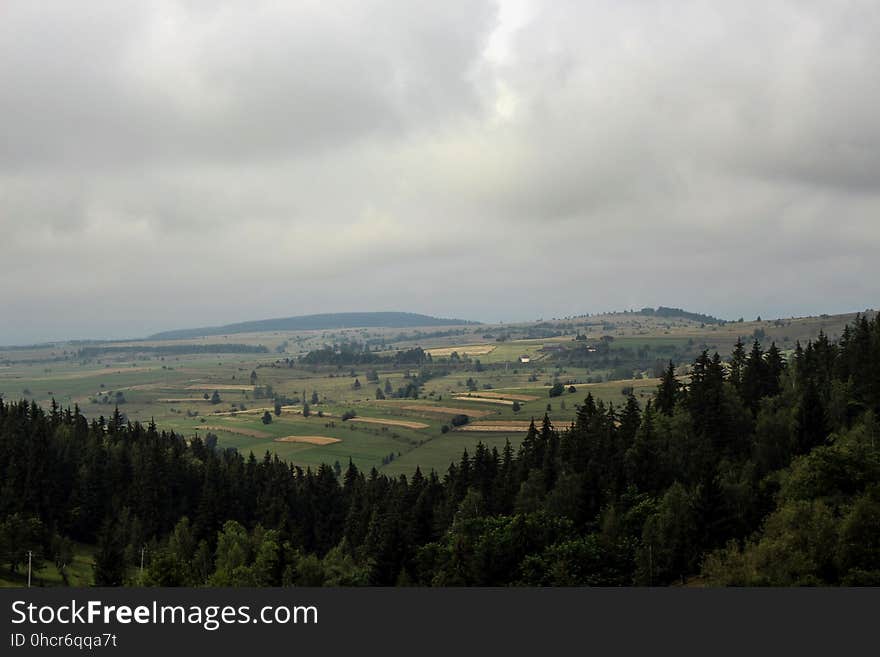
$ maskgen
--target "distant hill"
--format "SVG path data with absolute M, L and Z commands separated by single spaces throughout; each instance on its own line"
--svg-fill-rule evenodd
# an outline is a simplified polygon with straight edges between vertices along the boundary
M 656 309 L 648 307 L 640 310 L 638 314 L 667 318 L 682 318 L 709 324 L 723 324 L 725 321 L 709 315 L 699 313 L 689 312 L 679 308 L 670 308 L 661 306 Z
M 224 326 L 174 330 L 157 333 L 148 337 L 149 340 L 187 339 L 205 336 L 274 331 L 318 330 L 348 328 L 372 328 L 376 327 L 401 328 L 432 326 L 448 326 L 480 323 L 466 320 L 439 318 L 415 313 L 393 312 L 356 312 L 354 313 L 339 313 L 319 314 L 252 321 L 230 324 Z

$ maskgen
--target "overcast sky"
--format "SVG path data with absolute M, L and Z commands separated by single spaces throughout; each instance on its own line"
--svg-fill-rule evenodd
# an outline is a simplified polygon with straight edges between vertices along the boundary
M 298 2 L 125 1 L 41 3 L 5 0 L 0 3 L 0 345 L 72 337 L 138 337 L 158 330 L 318 312 L 400 310 L 489 321 L 535 319 L 651 305 L 679 306 L 728 318 L 852 311 L 878 305 L 880 262 L 880 2 L 712 2 L 588 1 Z

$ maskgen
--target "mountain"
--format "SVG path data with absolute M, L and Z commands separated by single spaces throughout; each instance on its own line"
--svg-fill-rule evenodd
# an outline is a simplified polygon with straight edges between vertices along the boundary
M 415 313 L 393 312 L 353 312 L 319 314 L 242 322 L 216 327 L 206 327 L 174 330 L 157 333 L 148 337 L 149 340 L 187 339 L 205 336 L 256 332 L 337 329 L 344 328 L 372 328 L 376 327 L 401 328 L 431 326 L 475 325 L 480 323 L 466 320 L 439 318 Z

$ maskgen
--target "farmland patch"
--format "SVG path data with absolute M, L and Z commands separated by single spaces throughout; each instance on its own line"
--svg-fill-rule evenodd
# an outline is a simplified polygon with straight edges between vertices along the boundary
M 531 422 L 519 421 L 486 421 L 468 424 L 457 428 L 456 431 L 480 432 L 523 432 L 528 431 Z
M 461 401 L 469 401 L 485 403 L 491 403 L 505 405 L 513 405 L 514 401 L 512 400 L 472 395 L 460 395 L 455 397 L 455 399 Z
M 288 436 L 276 438 L 274 442 L 295 443 L 303 443 L 322 446 L 342 442 L 342 440 L 337 438 L 322 436 L 295 436 Z
M 481 345 L 471 345 L 452 347 L 435 348 L 425 350 L 433 357 L 447 357 L 456 351 L 459 355 L 476 356 L 485 355 L 490 353 L 496 349 L 496 345 L 479 344 Z
M 540 397 L 533 395 L 507 393 L 499 392 L 481 391 L 478 397 L 485 398 L 513 400 L 524 402 L 533 401 L 540 399 Z M 467 398 L 466 394 L 465 396 L 460 396 L 460 398 Z
M 412 421 L 389 419 L 357 416 L 349 420 L 349 422 L 360 422 L 399 426 L 412 429 L 424 429 L 429 427 L 429 425 L 424 423 Z
M 195 427 L 195 429 L 210 431 L 221 431 L 263 439 L 270 438 L 272 434 L 252 429 L 248 429 L 235 427 L 210 425 L 200 425 Z
M 485 417 L 494 413 L 491 411 L 487 411 L 462 408 L 414 404 L 401 407 L 405 410 L 427 413 L 434 413 L 444 415 L 456 415 L 463 414 L 472 417 Z

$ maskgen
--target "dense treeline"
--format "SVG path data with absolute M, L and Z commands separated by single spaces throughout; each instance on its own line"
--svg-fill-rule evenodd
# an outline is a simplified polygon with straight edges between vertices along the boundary
M 188 354 L 218 353 L 268 353 L 268 348 L 263 345 L 253 345 L 234 343 L 218 343 L 214 344 L 191 344 L 150 346 L 136 345 L 94 346 L 83 347 L 77 351 L 77 358 L 88 359 L 114 354 L 137 354 L 161 356 L 170 356 Z
M 398 351 L 392 354 L 385 354 L 371 351 L 368 344 L 353 341 L 337 345 L 328 345 L 318 349 L 310 351 L 299 359 L 300 364 L 313 366 L 318 365 L 329 365 L 344 366 L 370 364 L 414 365 L 420 365 L 433 362 L 430 354 L 419 347 Z
M 648 307 L 641 309 L 638 314 L 649 316 L 654 316 L 664 318 L 676 318 L 687 319 L 707 324 L 724 324 L 725 321 L 710 315 L 686 311 L 680 308 L 675 308 L 660 306 L 655 309 Z
M 555 428 L 548 418 L 530 428 L 520 448 L 466 451 L 444 474 L 416 472 L 411 478 L 327 466 L 304 471 L 267 454 L 260 460 L 160 430 L 124 422 L 119 414 L 89 422 L 76 410 L 42 409 L 26 402 L 0 404 L 0 546 L 4 563 L 15 570 L 29 548 L 62 564 L 70 539 L 96 544 L 96 580 L 100 585 L 142 581 L 135 567 L 142 546 L 147 546 L 144 583 L 170 585 L 597 585 L 670 584 L 689 580 L 720 584 L 880 584 L 880 318 L 859 318 L 835 344 L 823 334 L 787 358 L 774 346 L 738 344 L 728 362 L 703 352 L 681 380 L 670 364 L 653 400 L 642 409 L 633 397 L 619 409 L 587 397 L 570 427 Z
M 677 362 L 686 360 L 700 353 L 702 348 L 690 342 L 678 346 L 674 344 L 652 343 L 644 344 L 633 347 L 625 346 L 615 346 L 612 340 L 604 339 L 594 342 L 587 342 L 584 335 L 579 334 L 574 342 L 551 355 L 552 362 L 573 367 L 585 367 L 592 371 L 603 370 L 611 370 L 611 379 L 630 379 L 637 373 L 645 371 L 653 373 L 658 370 L 662 371 L 666 363 L 672 360 Z

